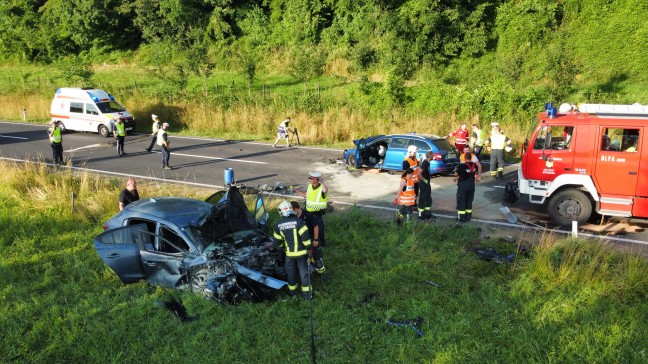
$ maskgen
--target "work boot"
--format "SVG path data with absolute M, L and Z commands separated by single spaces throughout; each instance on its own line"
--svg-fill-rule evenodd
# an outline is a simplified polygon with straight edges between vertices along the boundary
M 469 221 L 467 222 L 471 221 L 472 213 L 467 213 L 465 214 L 466 220 L 467 221 Z
M 498 171 L 497 173 L 497 177 L 495 178 L 499 179 L 502 179 L 503 177 L 503 173 L 502 171 Z

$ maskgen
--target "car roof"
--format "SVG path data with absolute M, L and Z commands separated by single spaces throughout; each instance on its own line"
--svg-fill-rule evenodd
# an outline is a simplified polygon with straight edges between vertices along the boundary
M 440 137 L 435 135 L 425 134 L 410 133 L 407 133 L 403 134 L 396 134 L 388 135 L 388 137 L 404 137 L 423 140 L 424 139 L 435 140 L 442 139 L 444 139 Z
M 171 222 L 179 226 L 198 225 L 206 215 L 210 213 L 214 205 L 204 201 L 194 199 L 178 197 L 158 197 L 154 198 L 148 198 L 137 201 L 126 206 L 123 210 L 136 214 L 144 214 L 157 217 L 164 220 Z

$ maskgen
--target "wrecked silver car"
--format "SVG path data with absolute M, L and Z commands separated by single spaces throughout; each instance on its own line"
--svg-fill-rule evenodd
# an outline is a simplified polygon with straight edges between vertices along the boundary
M 94 244 L 97 252 L 102 259 L 119 277 L 126 284 L 145 279 L 151 284 L 172 288 L 188 289 L 218 301 L 235 304 L 247 299 L 254 301 L 273 298 L 275 293 L 288 283 L 284 282 L 283 253 L 272 246 L 272 239 L 260 229 L 267 223 L 268 216 L 260 196 L 256 199 L 255 218 L 250 213 L 241 194 L 235 186 L 217 193 L 205 201 L 175 197 L 146 198 L 130 204 L 104 224 L 105 231 L 94 238 Z

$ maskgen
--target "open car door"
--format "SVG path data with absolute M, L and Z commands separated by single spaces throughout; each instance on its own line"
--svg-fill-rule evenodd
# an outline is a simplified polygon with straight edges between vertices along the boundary
M 152 238 L 145 224 L 136 224 L 106 231 L 94 238 L 94 243 L 96 251 L 101 258 L 117 275 L 123 283 L 134 283 L 145 278 L 144 270 L 142 266 L 140 251 L 141 244 L 153 250 L 153 243 Z
M 259 195 L 256 200 L 255 207 L 254 217 L 256 221 L 258 229 L 264 229 L 267 227 L 269 219 L 269 214 L 265 208 L 263 199 L 261 195 Z
M 357 145 L 356 156 L 357 166 L 366 166 L 368 162 L 368 157 L 366 141 L 364 138 L 358 140 Z

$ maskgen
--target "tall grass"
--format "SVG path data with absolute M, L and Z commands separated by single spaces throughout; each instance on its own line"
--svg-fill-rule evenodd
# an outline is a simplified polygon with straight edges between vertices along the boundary
M 516 252 L 518 244 L 483 238 L 472 226 L 414 224 L 398 230 L 393 224 L 357 208 L 327 215 L 327 245 L 324 258 L 331 276 L 330 282 L 314 281 L 314 318 L 318 363 L 375 362 L 379 363 L 444 362 L 478 363 L 489 362 L 647 362 L 648 262 L 638 256 L 616 253 L 600 242 L 557 238 L 546 234 L 528 257 L 521 257 L 511 264 L 498 264 L 478 259 L 470 249 L 476 246 L 491 246 L 503 253 Z M 91 241 L 101 230 L 101 224 L 118 210 L 116 201 L 123 180 L 35 165 L 20 166 L 0 161 L 0 204 L 0 250 L 0 300 L 0 362 L 219 362 L 252 363 L 307 362 L 311 359 L 307 302 L 298 299 L 223 307 L 190 293 L 152 287 L 143 282 L 125 286 L 98 257 Z M 139 181 L 142 196 L 173 195 L 204 197 L 209 191 Z M 160 305 L 170 298 L 181 299 L 195 321 L 183 323 Z M 388 325 L 386 319 L 401 321 L 423 316 L 421 338 L 411 328 Z M 69 208 L 72 191 L 77 196 L 74 212 Z M 439 287 L 423 283 L 436 282 Z
M 186 88 L 152 76 L 136 66 L 120 65 L 116 66 L 96 66 L 92 84 L 113 94 L 138 120 L 140 130 L 148 131 L 150 127 L 150 116 L 153 112 L 172 124 L 172 132 L 233 139 L 275 140 L 277 124 L 287 116 L 291 117 L 303 143 L 336 146 L 348 146 L 351 140 L 371 135 L 415 131 L 419 133 L 444 135 L 457 128 L 461 122 L 486 124 L 492 120 L 480 120 L 476 113 L 458 110 L 455 103 L 467 94 L 474 104 L 481 102 L 472 95 L 480 92 L 471 90 L 444 86 L 438 83 L 413 83 L 407 91 L 414 100 L 411 104 L 393 105 L 378 83 L 369 85 L 362 82 L 347 82 L 335 77 L 325 77 L 305 83 L 297 83 L 280 75 L 266 78 L 255 85 L 244 84 L 235 74 L 226 73 L 216 74 L 209 79 L 206 89 L 203 81 L 191 76 Z M 27 109 L 27 120 L 41 122 L 48 120 L 51 100 L 57 87 L 89 86 L 62 80 L 55 68 L 24 66 L 19 68 L 24 77 L 17 79 L 15 67 L 0 69 L 0 119 L 21 120 L 23 107 Z M 507 132 L 512 139 L 522 141 L 526 132 L 525 123 L 510 122 Z M 49 69 L 50 75 L 42 74 Z

